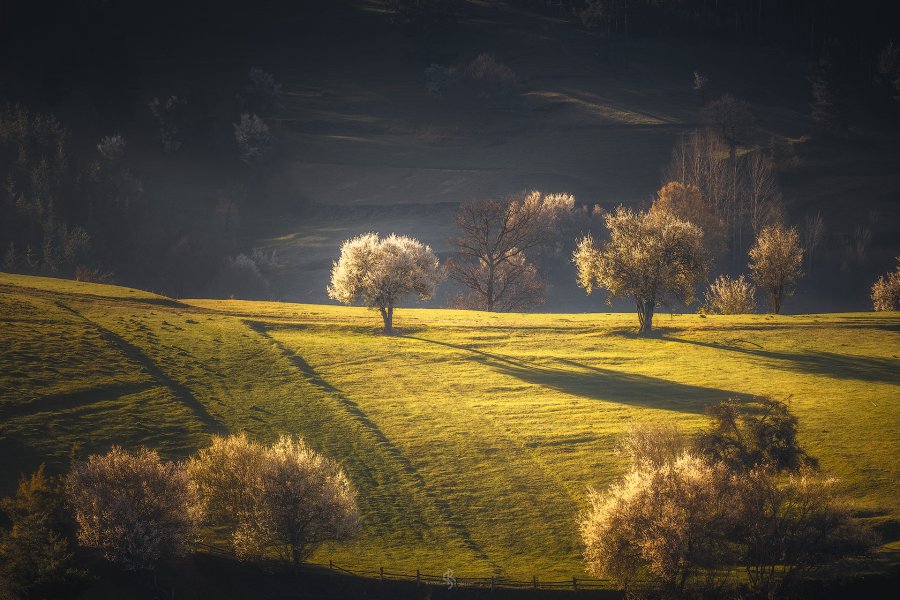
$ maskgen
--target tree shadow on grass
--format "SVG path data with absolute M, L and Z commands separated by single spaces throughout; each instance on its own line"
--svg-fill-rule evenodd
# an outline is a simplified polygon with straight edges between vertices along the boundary
M 702 414 L 708 404 L 732 398 L 747 399 L 749 395 L 726 390 L 684 384 L 644 375 L 622 372 L 588 365 L 565 359 L 553 359 L 558 366 L 537 363 L 491 353 L 465 346 L 410 336 L 405 336 L 409 339 L 440 345 L 471 353 L 471 360 L 479 362 L 501 373 L 531 384 L 542 386 L 575 396 L 596 400 L 690 413 Z
M 739 343 L 750 344 L 739 340 L 723 343 L 705 342 L 674 337 L 664 336 L 664 340 L 740 353 L 764 359 L 774 368 L 816 375 L 830 376 L 842 379 L 850 379 L 868 382 L 900 384 L 900 360 L 894 359 L 848 355 L 822 351 L 811 351 L 799 353 L 772 351 L 759 347 L 751 347 L 736 345 Z

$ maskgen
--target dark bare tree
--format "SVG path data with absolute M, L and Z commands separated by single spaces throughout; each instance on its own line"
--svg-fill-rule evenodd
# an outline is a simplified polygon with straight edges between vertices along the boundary
M 756 130 L 755 119 L 748 103 L 738 100 L 732 94 L 726 94 L 711 102 L 703 109 L 701 117 L 706 126 L 720 135 L 728 145 L 730 164 L 730 184 L 726 198 L 726 212 L 732 235 L 732 250 L 733 256 L 739 252 L 741 231 L 743 227 L 739 195 L 737 146 L 748 142 Z
M 512 195 L 504 199 L 491 199 L 463 204 L 455 218 L 461 234 L 453 240 L 457 254 L 448 261 L 448 270 L 451 277 L 470 290 L 463 304 L 467 307 L 493 311 L 519 310 L 542 303 L 543 297 L 543 283 L 534 264 L 529 259 L 529 253 L 550 242 L 561 216 L 571 211 L 574 206 L 574 197 L 568 194 L 554 194 L 544 195 L 535 190 Z

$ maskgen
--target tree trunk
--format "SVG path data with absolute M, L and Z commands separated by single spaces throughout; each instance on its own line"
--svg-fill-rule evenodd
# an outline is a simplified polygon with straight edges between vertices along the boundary
M 380 308 L 380 312 L 383 319 L 384 325 L 384 333 L 387 335 L 392 335 L 393 333 L 392 321 L 393 317 L 393 306 L 389 306 Z
M 648 302 L 637 300 L 637 310 L 640 324 L 639 333 L 641 335 L 649 334 L 652 330 L 652 322 L 655 302 Z

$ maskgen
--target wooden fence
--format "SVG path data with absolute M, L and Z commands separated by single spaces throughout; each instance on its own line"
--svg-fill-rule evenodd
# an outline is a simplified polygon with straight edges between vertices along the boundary
M 365 578 L 382 583 L 389 582 L 401 582 L 414 583 L 418 586 L 440 586 L 448 588 L 472 588 L 486 590 L 516 589 L 525 590 L 566 591 L 608 590 L 614 587 L 607 580 L 576 577 L 561 580 L 541 579 L 536 576 L 529 580 L 519 580 L 497 576 L 485 577 L 458 577 L 451 571 L 441 574 L 424 573 L 418 570 L 414 573 L 402 573 L 380 567 L 376 570 L 354 569 L 340 566 L 329 560 L 329 564 L 315 563 L 304 563 L 303 568 L 321 573 L 327 572 L 328 576 L 338 576 L 342 575 Z M 205 544 L 199 544 L 204 551 L 223 557 L 233 557 L 232 553 L 222 547 Z

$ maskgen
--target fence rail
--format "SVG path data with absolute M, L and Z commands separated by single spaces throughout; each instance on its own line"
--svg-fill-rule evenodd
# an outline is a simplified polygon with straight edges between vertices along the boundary
M 498 589 L 564 590 L 581 591 L 608 589 L 612 587 L 607 580 L 578 577 L 562 580 L 542 580 L 536 576 L 529 580 L 519 580 L 497 576 L 487 577 L 457 577 L 450 571 L 441 575 L 422 572 L 417 570 L 415 574 L 392 571 L 383 567 L 377 569 L 355 569 L 344 567 L 329 561 L 329 563 L 304 563 L 303 568 L 321 572 L 326 572 L 330 575 L 341 574 L 371 579 L 381 582 L 406 582 L 424 586 L 443 586 L 455 588 Z M 199 548 L 210 554 L 222 557 L 233 558 L 233 554 L 227 549 L 220 546 L 205 544 L 198 544 Z

